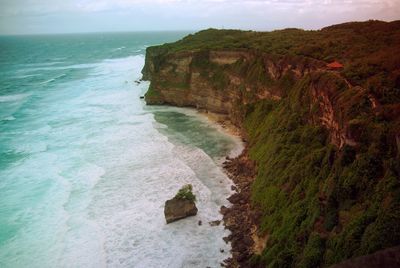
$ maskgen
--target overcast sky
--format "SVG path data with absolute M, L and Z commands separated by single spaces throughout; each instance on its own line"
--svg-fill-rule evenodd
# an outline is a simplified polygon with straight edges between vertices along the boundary
M 400 0 L 0 0 L 0 34 L 53 33 L 116 31 L 176 30 L 196 30 L 213 27 L 218 28 L 233 28 L 259 30 L 269 30 L 290 27 L 309 29 L 316 29 L 333 24 L 349 21 L 356 21 L 374 19 L 390 21 L 400 19 Z

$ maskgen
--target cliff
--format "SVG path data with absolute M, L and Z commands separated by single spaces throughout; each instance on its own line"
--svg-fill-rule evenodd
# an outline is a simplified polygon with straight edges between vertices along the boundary
M 241 263 L 254 266 L 266 264 L 270 267 L 309 267 L 328 266 L 344 260 L 400 244 L 400 54 L 400 22 L 369 21 L 362 23 L 349 23 L 328 27 L 318 31 L 307 31 L 292 29 L 261 33 L 211 29 L 188 36 L 177 42 L 147 49 L 143 78 L 152 81 L 145 97 L 147 104 L 164 104 L 193 107 L 227 115 L 234 124 L 241 128 L 248 142 L 249 158 L 256 163 L 257 174 L 251 188 L 251 203 L 261 213 L 258 229 L 261 236 L 268 237 L 262 250 Z M 326 65 L 335 59 L 343 63 L 344 69 L 330 70 Z
M 148 60 L 144 70 L 144 78 L 151 80 L 151 85 L 146 97 L 147 104 L 167 104 L 179 106 L 189 106 L 229 115 L 232 122 L 240 127 L 244 119 L 244 114 L 242 110 L 245 106 L 258 100 L 269 99 L 279 100 L 286 94 L 285 90 L 296 80 L 300 79 L 309 73 L 322 69 L 326 65 L 322 62 L 297 56 L 278 56 L 255 51 L 225 50 L 215 50 L 185 51 L 164 55 L 154 52 L 150 47 L 146 56 Z M 155 62 L 162 59 L 162 64 Z

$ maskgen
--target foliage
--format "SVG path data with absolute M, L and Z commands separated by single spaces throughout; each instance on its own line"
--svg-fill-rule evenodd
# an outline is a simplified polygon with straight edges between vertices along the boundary
M 191 201 L 195 201 L 196 200 L 196 196 L 194 195 L 192 191 L 193 189 L 191 184 L 187 184 L 182 187 L 175 196 L 175 198 L 179 199 L 183 199 Z
M 369 111 L 347 109 L 348 116 L 357 118 L 365 123 L 365 132 L 359 148 L 348 146 L 339 149 L 330 144 L 326 130 L 316 125 L 309 124 L 311 99 L 309 93 L 311 79 L 322 79 L 306 77 L 295 84 L 289 91 L 288 97 L 279 102 L 264 100 L 248 106 L 245 122 L 245 127 L 249 136 L 250 156 L 258 164 L 258 174 L 252 188 L 252 201 L 262 210 L 261 230 L 267 232 L 270 238 L 264 252 L 258 259 L 260 263 L 266 263 L 268 267 L 311 267 L 328 266 L 348 258 L 370 253 L 383 248 L 397 245 L 400 240 L 400 186 L 398 160 L 392 145 L 388 145 L 390 124 L 377 121 L 371 121 Z
M 331 26 L 318 31 L 307 31 L 299 29 L 288 29 L 266 32 L 208 29 L 187 36 L 176 42 L 147 48 L 147 56 L 154 58 L 155 68 L 161 64 L 169 54 L 185 51 L 197 51 L 202 54 L 194 59 L 198 67 L 205 66 L 209 63 L 208 54 L 210 50 L 226 50 L 249 51 L 274 55 L 293 55 L 328 62 L 338 59 L 345 67 L 342 73 L 353 84 L 366 88 L 385 104 L 397 103 L 400 99 L 400 75 L 394 71 L 400 70 L 400 21 L 387 22 L 375 21 L 367 21 L 365 22 L 354 22 Z M 243 61 L 237 64 L 236 71 L 248 73 L 247 82 L 268 83 L 268 77 L 261 76 L 264 64 L 260 61 L 256 61 L 249 65 Z M 394 75 L 386 75 L 390 72 Z
M 145 95 L 146 98 L 156 98 L 161 96 L 161 95 L 158 90 L 155 90 L 153 86 L 150 86 L 148 90 Z
M 263 253 L 250 259 L 254 266 L 265 264 L 269 267 L 325 267 L 348 258 L 371 253 L 377 250 L 398 245 L 400 240 L 400 157 L 396 143 L 395 133 L 399 133 L 400 125 L 395 113 L 400 101 L 400 44 L 400 21 L 390 22 L 369 21 L 361 23 L 349 23 L 328 27 L 318 31 L 306 31 L 295 29 L 265 32 L 208 29 L 189 36 L 177 42 L 147 49 L 149 54 L 159 55 L 159 64 L 170 54 L 190 51 L 194 56 L 190 68 L 198 72 L 218 90 L 226 88 L 229 82 L 227 75 L 233 74 L 242 78 L 236 89 L 242 95 L 234 104 L 236 113 L 243 119 L 243 126 L 247 134 L 250 157 L 257 163 L 257 176 L 252 186 L 252 203 L 261 210 L 261 232 L 268 232 L 269 238 Z M 282 61 L 288 56 L 295 56 L 305 68 L 313 60 L 328 62 L 334 60 L 344 63 L 345 68 L 340 74 L 329 72 L 314 72 L 299 79 L 291 71 L 280 77 L 272 77 L 261 54 Z M 320 103 L 324 99 L 314 99 L 316 89 L 322 89 L 335 105 L 334 116 L 342 120 L 338 123 L 340 127 L 346 126 L 346 130 L 357 141 L 356 145 L 335 146 L 331 143 L 332 133 L 315 121 L 321 111 Z M 257 60 L 249 61 L 243 58 L 230 65 L 218 65 L 210 62 L 210 50 L 248 51 Z M 281 101 L 266 99 L 254 102 L 257 89 L 263 87 L 272 90 L 277 87 L 283 92 Z M 370 96 L 376 97 L 383 106 L 378 114 L 372 107 Z M 184 81 L 184 77 L 175 77 L 173 73 L 169 82 Z M 347 81 L 354 85 L 363 86 L 365 92 L 356 87 L 348 88 Z

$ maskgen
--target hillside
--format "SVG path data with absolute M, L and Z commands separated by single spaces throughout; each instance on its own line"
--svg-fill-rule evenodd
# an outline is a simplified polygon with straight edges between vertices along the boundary
M 147 49 L 143 78 L 152 81 L 146 96 L 147 104 L 164 104 L 195 107 L 225 115 L 241 129 L 247 142 L 246 158 L 255 163 L 256 175 L 251 187 L 251 205 L 261 215 L 258 221 L 258 235 L 269 238 L 261 252 L 251 251 L 245 259 L 234 261 L 242 266 L 295 267 L 326 267 L 350 258 L 368 254 L 400 244 L 400 53 L 400 21 L 391 22 L 370 21 L 331 26 L 317 31 L 291 29 L 269 32 L 260 32 L 210 29 L 188 36 L 177 42 Z M 335 59 L 344 65 L 343 69 L 331 70 L 326 65 Z

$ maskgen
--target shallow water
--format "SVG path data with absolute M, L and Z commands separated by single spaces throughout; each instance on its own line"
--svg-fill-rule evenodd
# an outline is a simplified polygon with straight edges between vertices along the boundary
M 141 77 L 140 71 L 144 63 L 145 46 L 179 39 L 185 33 L 140 33 L 142 34 L 76 35 L 49 37 L 1 37 L 0 74 L 0 267 L 218 267 L 220 262 L 228 256 L 229 248 L 221 238 L 229 234 L 221 226 L 211 227 L 207 222 L 222 218 L 218 211 L 220 206 L 227 203 L 231 183 L 218 166 L 226 154 L 240 151 L 240 141 L 223 133 L 193 110 L 145 105 L 139 97 L 147 90 L 148 83 L 144 82 L 139 85 L 133 82 Z M 197 195 L 199 215 L 166 225 L 163 213 L 164 202 L 173 196 L 182 185 L 191 182 Z M 200 226 L 196 223 L 200 220 L 204 223 Z

